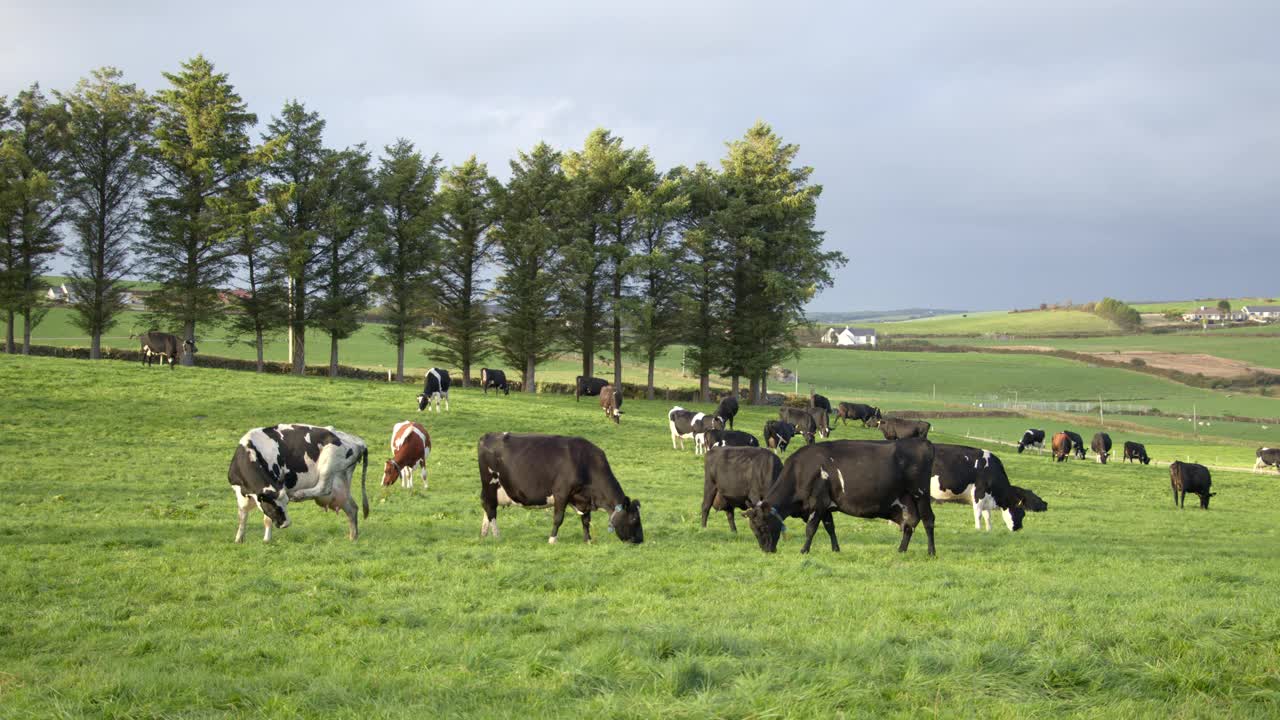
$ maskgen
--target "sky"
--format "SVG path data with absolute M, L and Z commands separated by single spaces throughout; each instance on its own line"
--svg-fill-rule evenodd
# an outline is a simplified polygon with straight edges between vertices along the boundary
M 263 124 L 295 98 L 327 119 L 326 142 L 335 148 L 362 142 L 378 150 L 402 136 L 453 165 L 474 154 L 501 178 L 515 152 L 544 140 L 561 149 L 580 147 L 590 129 L 601 126 L 650 151 L 660 168 L 722 159 L 726 144 L 762 119 L 799 150 L 822 190 L 817 223 L 829 248 L 843 251 L 849 260 L 809 309 L 831 311 L 927 307 L 999 309 L 1113 296 L 1131 300 L 1280 295 L 1280 41 L 1280 2 L 1147 0 L 1067 3 L 1005 2 L 484 2 L 244 2 L 0 0 L 0 95 L 10 95 L 38 81 L 44 89 L 67 89 L 96 66 L 114 65 L 143 88 L 158 90 L 181 62 L 201 52 L 225 72 Z

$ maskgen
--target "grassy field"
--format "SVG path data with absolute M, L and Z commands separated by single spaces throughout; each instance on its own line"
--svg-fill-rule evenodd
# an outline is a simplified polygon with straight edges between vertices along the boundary
M 1138 350 L 1148 350 L 1161 352 L 1205 354 L 1242 361 L 1264 367 L 1280 369 L 1280 339 L 1235 331 L 1201 330 L 1158 335 L 1133 335 L 1079 338 L 1029 338 L 1021 337 L 1009 340 L 989 338 L 939 338 L 936 342 L 943 344 L 955 344 L 988 347 L 1035 345 L 1091 353 Z M 1269 326 L 1272 333 L 1280 332 L 1280 326 Z
M 1081 333 L 1116 333 L 1121 332 L 1116 325 L 1094 314 L 1077 311 L 1037 311 L 1014 313 L 1003 311 L 987 311 L 895 322 L 871 323 L 866 324 L 886 336 L 907 335 L 939 335 L 1004 334 L 1046 336 Z
M 1197 309 L 1202 306 L 1214 308 L 1221 298 L 1214 299 L 1188 300 L 1147 303 L 1128 303 L 1139 312 L 1153 313 L 1154 312 L 1163 313 L 1171 311 L 1185 312 Z M 1227 298 L 1233 309 L 1238 309 L 1246 305 L 1274 305 L 1280 302 L 1276 298 L 1264 297 L 1244 297 L 1242 298 Z

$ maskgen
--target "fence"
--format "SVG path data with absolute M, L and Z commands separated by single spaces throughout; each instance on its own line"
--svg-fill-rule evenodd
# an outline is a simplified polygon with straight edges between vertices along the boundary
M 1148 405 L 1091 401 L 1011 401 L 990 397 L 974 399 L 973 405 L 980 408 L 1019 411 L 1045 411 L 1090 414 L 1099 412 L 1100 406 L 1103 413 L 1140 415 L 1151 414 L 1156 408 Z

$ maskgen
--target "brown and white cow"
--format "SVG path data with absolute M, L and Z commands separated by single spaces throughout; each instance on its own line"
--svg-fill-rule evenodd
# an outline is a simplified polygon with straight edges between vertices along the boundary
M 1073 448 L 1073 442 L 1067 431 L 1061 431 L 1052 436 L 1052 453 L 1056 462 L 1062 462 L 1068 459 L 1072 452 Z
M 383 487 L 393 484 L 398 476 L 401 481 L 401 486 L 410 490 L 413 486 L 413 473 L 415 468 L 420 468 L 422 482 L 424 489 L 429 487 L 426 464 L 431 451 L 431 438 L 425 427 L 414 421 L 401 421 L 394 426 L 390 443 L 391 458 L 384 463 Z
M 612 385 L 607 385 L 600 392 L 600 405 L 606 418 L 613 421 L 616 424 L 620 424 L 620 416 L 622 412 L 620 408 L 623 402 L 622 393 L 618 388 Z

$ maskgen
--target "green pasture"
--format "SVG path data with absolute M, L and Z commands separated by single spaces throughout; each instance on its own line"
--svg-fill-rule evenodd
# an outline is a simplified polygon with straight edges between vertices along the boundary
M 1003 311 L 987 311 L 892 322 L 866 323 L 870 327 L 875 327 L 878 332 L 887 336 L 908 335 L 968 335 L 988 333 L 1045 336 L 1081 333 L 1119 333 L 1120 329 L 1115 324 L 1096 315 L 1079 311 L 1048 311 L 1011 312 Z
M 1140 312 L 1151 313 L 1163 313 L 1172 311 L 1185 312 L 1197 309 L 1202 306 L 1216 308 L 1217 304 L 1222 298 L 1187 300 L 1146 303 L 1129 303 L 1132 307 Z M 1274 305 L 1280 303 L 1276 298 L 1260 297 L 1243 297 L 1241 298 L 1226 298 L 1233 309 L 1239 309 L 1246 305 Z
M 940 338 L 935 341 L 940 344 L 955 344 L 979 347 L 994 347 L 1034 345 L 1087 353 L 1099 353 L 1140 350 L 1188 354 L 1204 354 L 1241 361 L 1280 371 L 1280 338 L 1233 330 L 1211 329 L 1165 334 L 1148 334 L 1079 338 L 1031 338 L 1023 337 L 1005 340 L 990 338 Z M 1280 332 L 1280 327 L 1268 326 L 1272 333 Z
M 821 531 L 809 556 L 798 555 L 802 527 L 794 521 L 778 555 L 761 554 L 745 525 L 732 537 L 721 515 L 700 529 L 701 460 L 670 447 L 664 404 L 628 400 L 620 427 L 607 422 L 594 403 L 561 396 L 496 396 L 455 389 L 450 413 L 418 414 L 404 386 L 187 368 L 152 373 L 130 364 L 0 356 L 0 383 L 6 390 L 0 482 L 9 510 L 0 520 L 0 717 L 797 717 L 945 716 L 1274 717 L 1280 712 L 1279 483 L 1271 477 L 1216 472 L 1211 511 L 1173 509 L 1165 468 L 1054 462 L 1002 452 L 1012 477 L 1049 501 L 1049 512 L 1030 517 L 1022 533 L 974 531 L 968 506 L 938 506 L 938 558 L 926 557 L 922 535 L 900 556 L 896 530 L 886 523 L 837 517 L 843 553 L 832 554 Z M 369 488 L 373 509 L 355 545 L 345 540 L 345 519 L 298 506 L 293 525 L 264 547 L 255 515 L 245 545 L 232 544 L 236 512 L 225 470 L 238 437 L 250 427 L 284 421 L 331 424 L 368 440 L 376 475 L 394 421 L 424 419 L 433 437 L 429 491 Z M 567 519 L 558 545 L 548 546 L 549 511 L 501 508 L 501 540 L 481 539 L 475 442 L 492 429 L 580 434 L 604 448 L 626 492 L 642 501 L 646 542 L 638 548 L 617 543 L 596 518 L 596 544 L 582 545 L 577 522 Z M 756 432 L 773 409 L 744 408 L 738 426 Z M 839 427 L 834 438 L 871 437 L 874 431 Z M 939 422 L 938 442 L 961 427 Z

